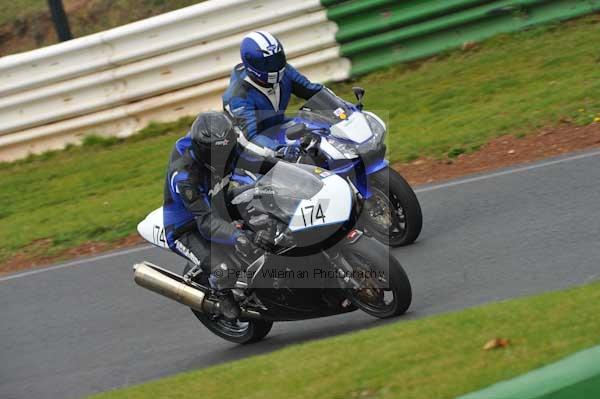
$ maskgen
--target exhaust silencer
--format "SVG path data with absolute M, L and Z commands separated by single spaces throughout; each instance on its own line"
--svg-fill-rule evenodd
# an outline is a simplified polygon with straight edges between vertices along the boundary
M 182 277 L 165 269 L 159 267 L 148 262 L 144 262 L 133 265 L 134 275 L 134 280 L 138 285 L 163 296 L 169 298 L 200 312 L 205 312 L 210 311 L 215 304 L 210 301 L 205 301 L 205 293 L 184 283 Z

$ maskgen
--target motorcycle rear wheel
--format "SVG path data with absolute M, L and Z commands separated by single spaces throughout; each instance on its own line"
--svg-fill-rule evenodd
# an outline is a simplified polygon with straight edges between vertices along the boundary
M 417 198 L 412 188 L 401 175 L 394 170 L 387 167 L 370 176 L 370 185 L 373 196 L 367 201 L 366 210 L 366 226 L 368 233 L 381 242 L 392 247 L 396 247 L 408 245 L 414 242 L 420 234 L 422 227 L 422 211 Z
M 343 251 L 344 257 L 353 269 L 355 278 L 361 285 L 362 289 L 347 289 L 346 294 L 349 300 L 361 310 L 377 318 L 387 318 L 404 314 L 408 309 L 412 301 L 412 290 L 409 279 L 400 263 L 389 252 L 383 245 L 370 237 L 363 237 Z M 366 276 L 361 279 L 359 275 Z
M 260 319 L 253 319 L 245 321 L 236 320 L 231 321 L 219 316 L 215 318 L 209 315 L 192 310 L 192 311 L 201 323 L 214 334 L 228 341 L 240 344 L 248 344 L 258 342 L 267 336 L 273 326 L 273 322 Z
M 200 312 L 190 309 L 201 323 L 210 331 L 214 334 L 228 341 L 240 344 L 248 344 L 258 342 L 267 336 L 273 325 L 274 322 L 260 319 L 253 319 L 245 321 L 235 320 L 229 320 L 221 316 L 215 316 Z M 201 283 L 207 285 L 208 281 L 205 274 L 201 274 L 199 277 Z M 189 263 L 184 267 L 183 275 L 192 267 Z

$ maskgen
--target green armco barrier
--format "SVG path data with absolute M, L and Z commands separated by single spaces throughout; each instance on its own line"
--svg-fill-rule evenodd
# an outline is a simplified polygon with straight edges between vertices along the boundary
M 579 352 L 564 359 L 511 380 L 495 384 L 486 389 L 462 396 L 457 399 L 585 399 L 600 398 L 600 346 Z
M 377 46 L 390 45 L 400 41 L 433 33 L 451 36 L 455 32 L 449 32 L 448 29 L 463 26 L 484 19 L 491 24 L 503 17 L 516 17 L 522 20 L 522 14 L 514 14 L 518 9 L 521 13 L 524 11 L 523 7 L 544 3 L 545 0 L 503 0 L 486 5 L 469 9 L 464 11 L 433 19 L 420 23 L 408 26 L 402 29 L 392 31 L 385 34 L 371 36 L 358 40 L 348 44 L 344 47 L 344 55 L 352 55 Z
M 329 7 L 342 3 L 347 2 L 347 0 L 321 0 L 321 4 L 325 7 Z
M 415 0 L 400 1 L 380 0 L 357 0 L 349 1 L 321 0 L 327 8 L 328 18 L 336 22 L 340 28 L 335 38 L 341 45 L 341 55 L 352 60 L 352 74 L 363 74 L 396 63 L 409 61 L 434 55 L 437 53 L 461 46 L 466 43 L 480 41 L 501 33 L 506 33 L 528 28 L 539 24 L 572 18 L 600 10 L 600 0 Z
M 494 2 L 489 0 L 411 0 L 402 2 L 391 0 L 362 0 L 343 4 L 328 10 L 328 18 L 338 23 L 340 28 L 336 35 L 336 40 L 341 43 L 371 35 L 402 26 L 426 20 L 480 4 Z

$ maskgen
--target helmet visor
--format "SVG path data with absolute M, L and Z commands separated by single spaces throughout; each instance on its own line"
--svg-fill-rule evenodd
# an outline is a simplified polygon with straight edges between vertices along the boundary
M 255 69 L 261 72 L 265 73 L 274 72 L 278 72 L 286 66 L 286 57 L 283 50 L 275 54 L 264 57 L 254 57 L 251 61 L 251 66 Z

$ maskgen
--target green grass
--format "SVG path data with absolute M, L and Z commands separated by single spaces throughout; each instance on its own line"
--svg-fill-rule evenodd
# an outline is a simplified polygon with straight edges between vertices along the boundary
M 29 14 L 44 11 L 48 9 L 47 1 L 43 0 L 18 0 L 14 1 L 4 1 L 0 2 L 0 25 L 10 22 Z
M 97 395 L 94 399 L 189 398 L 205 397 L 212 398 L 368 398 L 437 399 L 450 398 L 483 388 L 495 382 L 511 378 L 559 359 L 571 353 L 600 343 L 600 282 L 588 286 L 527 298 L 518 299 L 419 320 L 402 322 L 322 340 L 292 346 L 276 352 L 201 370 L 188 372 L 141 385 Z M 496 337 L 509 338 L 509 347 L 488 351 L 481 350 L 485 342 Z
M 72 31 L 81 35 L 92 33 L 99 30 L 107 29 L 164 12 L 180 8 L 201 2 L 193 0 L 86 0 L 83 5 L 81 0 L 63 0 L 64 7 L 72 19 L 71 23 Z M 47 0 L 16 0 L 12 1 L 1 1 L 0 6 L 0 25 L 13 22 L 19 19 L 23 20 L 41 13 L 49 14 Z M 78 25 L 81 18 L 86 18 L 96 20 L 96 27 Z
M 90 240 L 109 241 L 126 236 L 135 231 L 136 222 L 142 219 L 148 211 L 161 205 L 163 180 L 168 156 L 175 139 L 186 132 L 192 119 L 186 118 L 174 123 L 158 125 L 152 124 L 137 135 L 126 140 L 93 136 L 86 138 L 82 147 L 72 147 L 66 151 L 51 152 L 14 163 L 0 165 L 0 205 L 0 222 L 2 226 L 0 233 L 0 262 L 20 250 L 29 255 L 51 255 Z M 49 242 L 39 240 L 52 237 Z
M 93 0 L 80 12 L 75 14 L 72 19 L 73 31 L 75 36 L 78 37 L 109 29 L 132 22 L 202 2 L 197 0 Z
M 568 120 L 575 124 L 588 124 L 600 113 L 600 51 L 597 45 L 600 41 L 600 16 L 594 15 L 560 25 L 544 26 L 533 30 L 495 38 L 468 52 L 456 51 L 434 59 L 406 66 L 402 65 L 331 86 L 340 95 L 350 100 L 352 85 L 362 85 L 367 91 L 365 99 L 366 107 L 389 119 L 389 156 L 392 161 L 409 161 L 420 156 L 455 157 L 465 152 L 475 151 L 490 138 L 507 133 L 521 136 L 538 128 Z M 18 252 L 51 254 L 90 240 L 113 240 L 133 233 L 140 218 L 161 203 L 163 178 L 168 155 L 175 138 L 185 132 L 188 119 L 178 123 L 150 126 L 135 138 L 127 140 L 103 139 L 93 136 L 86 139 L 86 147 L 31 157 L 25 161 L 0 166 L 0 222 L 2 226 L 0 233 L 0 263 Z

